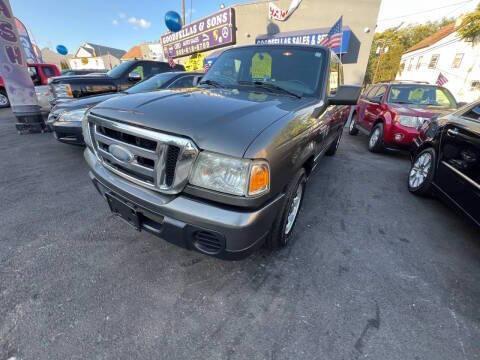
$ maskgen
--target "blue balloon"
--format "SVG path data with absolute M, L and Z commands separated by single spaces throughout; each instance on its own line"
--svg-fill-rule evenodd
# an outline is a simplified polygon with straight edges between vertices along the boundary
M 68 49 L 63 45 L 57 45 L 56 49 L 59 54 L 63 55 L 67 55 L 68 53 Z
M 177 32 L 181 30 L 182 28 L 182 21 L 181 17 L 177 12 L 173 11 L 168 11 L 165 15 L 165 23 L 168 29 L 173 32 Z

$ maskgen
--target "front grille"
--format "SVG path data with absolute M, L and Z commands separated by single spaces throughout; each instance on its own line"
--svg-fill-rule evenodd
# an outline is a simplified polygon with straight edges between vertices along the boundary
M 145 187 L 166 193 L 177 193 L 183 190 L 198 152 L 196 147 L 191 140 L 133 126 L 103 118 L 89 113 L 88 120 L 96 154 L 104 166 L 116 174 Z

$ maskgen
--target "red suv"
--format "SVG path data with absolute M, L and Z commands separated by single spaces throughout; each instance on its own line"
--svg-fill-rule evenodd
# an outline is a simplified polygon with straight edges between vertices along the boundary
M 425 121 L 442 114 L 450 112 L 457 108 L 457 102 L 451 93 L 445 88 L 439 86 L 419 83 L 397 83 L 393 82 L 372 85 L 367 88 L 360 98 L 354 110 L 349 128 L 350 135 L 356 135 L 361 131 L 369 136 L 368 149 L 373 152 L 380 152 L 386 148 L 392 148 L 409 149 L 418 135 L 418 129 Z

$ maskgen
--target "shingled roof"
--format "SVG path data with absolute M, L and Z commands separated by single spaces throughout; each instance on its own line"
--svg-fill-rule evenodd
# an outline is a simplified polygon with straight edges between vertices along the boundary
M 438 31 L 430 36 L 424 39 L 407 50 L 406 53 L 407 53 L 425 48 L 430 46 L 436 43 L 442 39 L 455 32 L 455 22 L 450 24 L 443 27 Z
M 126 52 L 123 50 L 104 46 L 91 43 L 87 43 L 84 45 L 88 45 L 91 46 L 94 50 L 94 55 L 98 57 L 108 55 L 110 55 L 116 58 L 120 59 Z

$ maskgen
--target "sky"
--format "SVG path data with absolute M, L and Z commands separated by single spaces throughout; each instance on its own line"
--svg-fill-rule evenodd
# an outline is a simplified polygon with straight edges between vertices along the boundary
M 14 14 L 23 21 L 33 35 L 34 39 L 41 48 L 46 47 L 54 48 L 60 44 L 65 45 L 73 53 L 84 41 L 126 50 L 135 45 L 145 41 L 157 41 L 166 30 L 164 23 L 164 14 L 171 9 L 180 12 L 180 0 L 60 0 L 10 0 Z M 446 16 L 457 16 L 462 13 L 474 9 L 479 0 L 383 0 L 380 11 L 377 31 L 402 24 L 406 26 L 411 23 L 440 19 Z M 187 21 L 201 18 L 219 10 L 221 4 L 227 6 L 239 3 L 252 2 L 240 0 L 186 0 L 187 16 Z

